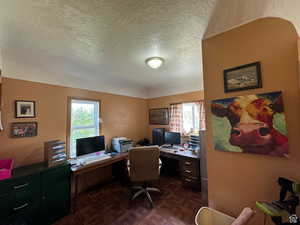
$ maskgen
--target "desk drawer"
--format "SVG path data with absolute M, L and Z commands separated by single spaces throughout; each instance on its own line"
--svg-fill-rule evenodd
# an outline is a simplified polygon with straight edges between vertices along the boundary
M 188 168 L 195 168 L 197 167 L 197 163 L 198 161 L 194 159 L 183 159 L 182 162 L 182 166 Z
M 181 171 L 181 176 L 186 177 L 198 177 L 198 173 L 196 169 L 197 168 L 190 167 L 192 168 L 183 167 Z
M 28 176 L 7 180 L 10 182 L 1 183 L 0 188 L 4 187 L 0 194 L 0 202 L 4 203 L 6 204 L 0 204 L 0 221 L 3 219 L 24 217 L 24 216 L 28 215 L 29 219 L 34 216 L 34 212 L 39 209 L 40 187 L 40 183 L 39 174 L 37 175 Z
M 36 199 L 32 199 L 28 201 L 24 201 L 23 203 L 20 202 L 19 204 L 12 208 L 12 211 L 10 215 L 10 218 L 14 218 L 14 219 L 18 218 L 22 218 L 24 220 L 29 224 L 37 224 L 38 220 L 40 205 L 40 201 L 34 200 Z
M 199 177 L 200 172 L 199 169 L 198 160 L 187 159 L 183 159 L 181 163 L 181 175 L 187 177 L 191 177 L 189 176 L 195 177 Z
M 182 180 L 184 186 L 193 188 L 197 189 L 201 189 L 200 181 L 197 178 L 193 177 L 183 177 Z
M 11 188 L 14 194 L 15 198 L 15 202 L 14 207 L 18 207 L 22 206 L 26 202 L 30 201 L 35 198 L 37 198 L 36 199 L 40 197 L 40 175 L 39 174 L 20 178 L 13 181 L 12 184 Z
M 0 190 L 1 194 L 13 192 L 23 191 L 27 191 L 29 190 L 33 191 L 38 190 L 40 189 L 40 185 L 39 174 L 36 175 L 21 177 L 13 179 L 8 179 L 0 182 Z

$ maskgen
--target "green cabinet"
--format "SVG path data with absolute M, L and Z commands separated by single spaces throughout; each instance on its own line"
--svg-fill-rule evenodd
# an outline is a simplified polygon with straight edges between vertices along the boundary
M 70 205 L 70 167 L 61 167 L 63 168 L 58 168 L 46 171 L 41 174 L 41 179 L 42 201 L 41 209 L 42 211 L 42 218 L 48 218 L 49 222 L 53 222 L 58 219 L 69 213 Z
M 17 219 L 24 220 L 29 224 L 51 224 L 57 219 L 67 214 L 70 209 L 70 164 L 64 164 L 59 166 L 48 168 L 42 163 L 14 169 L 12 178 L 0 182 L 0 225 L 4 224 L 6 225 Z
M 1 190 L 0 197 L 0 220 L 1 222 L 1 218 L 7 218 L 13 211 L 13 206 L 14 198 L 13 193 L 9 192 L 2 191 L 4 186 L 0 185 L 0 192 Z

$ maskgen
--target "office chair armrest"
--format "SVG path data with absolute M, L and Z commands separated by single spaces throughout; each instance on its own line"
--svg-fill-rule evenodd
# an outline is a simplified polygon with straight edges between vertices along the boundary
M 234 221 L 231 225 L 246 225 L 249 221 L 254 215 L 255 213 L 251 208 L 247 207 L 245 208 L 244 208 L 240 214 Z

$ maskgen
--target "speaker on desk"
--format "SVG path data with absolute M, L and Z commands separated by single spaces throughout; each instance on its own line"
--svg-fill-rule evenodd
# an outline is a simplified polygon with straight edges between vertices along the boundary
M 165 142 L 165 128 L 153 128 L 152 133 L 152 141 L 153 145 L 157 145 L 160 146 L 164 144 Z

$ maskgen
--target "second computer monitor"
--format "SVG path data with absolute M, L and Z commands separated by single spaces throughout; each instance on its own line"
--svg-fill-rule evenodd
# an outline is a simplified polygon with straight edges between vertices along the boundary
M 182 144 L 181 143 L 181 137 L 180 133 L 174 132 L 165 132 L 165 144 L 178 145 Z

